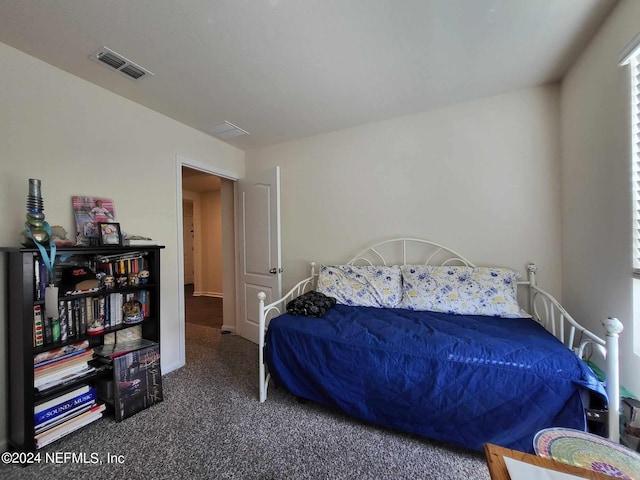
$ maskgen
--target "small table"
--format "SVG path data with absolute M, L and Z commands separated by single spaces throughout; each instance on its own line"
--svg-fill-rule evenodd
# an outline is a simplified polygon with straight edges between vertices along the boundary
M 548 459 L 522 452 L 505 448 L 492 444 L 485 444 L 484 448 L 486 459 L 490 474 L 492 480 L 511 480 L 504 459 L 506 457 L 552 470 L 574 475 L 584 478 L 594 480 L 612 480 L 610 476 L 600 473 Z

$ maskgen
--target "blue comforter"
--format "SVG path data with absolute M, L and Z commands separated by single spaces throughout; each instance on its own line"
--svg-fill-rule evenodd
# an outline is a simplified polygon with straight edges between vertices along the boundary
M 362 420 L 478 450 L 487 442 L 524 451 L 532 451 L 532 440 L 537 431 L 554 425 L 585 430 L 585 419 L 581 394 L 591 391 L 606 396 L 601 384 L 589 368 L 558 340 L 533 320 L 454 315 L 429 312 L 337 305 L 320 319 L 284 314 L 272 320 L 268 331 L 265 350 L 267 366 L 275 383 L 297 396 L 343 411 Z

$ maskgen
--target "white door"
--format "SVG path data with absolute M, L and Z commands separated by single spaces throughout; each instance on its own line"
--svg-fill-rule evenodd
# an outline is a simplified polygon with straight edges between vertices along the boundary
M 193 205 L 183 201 L 183 241 L 184 263 L 184 284 L 194 284 L 194 231 L 193 214 L 186 209 L 185 207 L 189 206 L 192 210 Z
M 269 170 L 248 176 L 238 181 L 239 193 L 239 239 L 240 265 L 239 318 L 237 324 L 239 335 L 255 343 L 259 341 L 258 293 L 262 291 L 266 294 L 266 304 L 278 299 L 281 295 L 281 279 L 282 275 L 281 260 L 280 209 L 280 168 L 276 167 Z

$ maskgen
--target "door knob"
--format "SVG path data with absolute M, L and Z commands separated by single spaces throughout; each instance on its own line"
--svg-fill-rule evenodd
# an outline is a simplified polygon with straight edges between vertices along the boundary
M 277 268 L 271 268 L 269 271 L 270 274 L 274 274 L 274 275 L 278 273 L 282 273 L 283 269 L 281 268 L 275 269 Z

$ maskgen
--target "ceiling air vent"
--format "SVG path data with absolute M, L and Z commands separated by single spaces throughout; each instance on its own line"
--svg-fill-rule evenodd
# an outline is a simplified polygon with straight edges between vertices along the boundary
M 243 135 L 248 135 L 248 132 L 227 121 L 226 121 L 215 126 L 210 129 L 210 133 L 219 138 L 223 139 L 235 137 Z
M 114 70 L 132 80 L 137 81 L 149 75 L 154 76 L 152 72 L 129 60 L 125 57 L 106 47 L 102 47 L 90 56 L 89 58 Z

